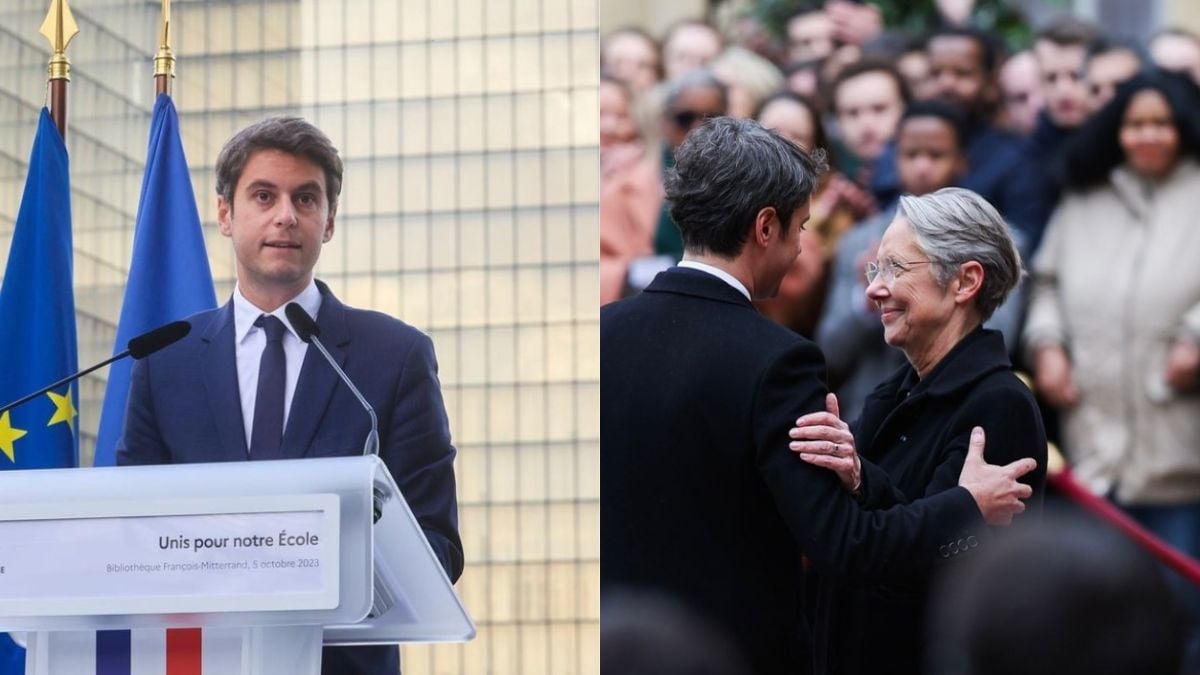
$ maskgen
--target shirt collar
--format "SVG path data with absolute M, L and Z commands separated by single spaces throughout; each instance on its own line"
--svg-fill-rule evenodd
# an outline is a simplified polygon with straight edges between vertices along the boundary
M 746 287 L 737 279 L 725 271 L 713 266 L 693 260 L 685 260 L 678 262 L 679 267 L 694 269 L 708 273 L 720 279 L 732 287 L 748 299 L 746 300 L 751 300 L 750 294 Z
M 235 335 L 236 344 L 241 344 L 255 327 L 254 323 L 262 314 L 270 314 L 275 316 L 283 322 L 288 331 L 297 335 L 286 315 L 285 307 L 292 302 L 296 302 L 315 320 L 322 304 L 321 294 L 313 279 L 309 283 L 299 294 L 282 305 L 272 312 L 265 312 L 256 306 L 241 293 L 239 285 L 235 287 L 232 298 L 234 311 Z

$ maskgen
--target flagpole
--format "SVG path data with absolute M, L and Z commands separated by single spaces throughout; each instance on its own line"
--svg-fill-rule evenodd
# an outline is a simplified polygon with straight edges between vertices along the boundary
M 70 80 L 70 62 L 65 53 L 69 43 L 79 31 L 66 0 L 51 0 L 50 8 L 39 32 L 51 43 L 53 54 L 48 64 L 48 84 L 50 96 L 50 110 L 51 116 L 61 136 L 65 139 L 67 124 L 67 84 Z
M 175 76 L 175 60 L 170 44 L 170 0 L 162 0 L 160 35 L 160 43 L 158 51 L 154 58 L 154 75 L 156 86 L 156 94 L 171 94 L 171 81 Z

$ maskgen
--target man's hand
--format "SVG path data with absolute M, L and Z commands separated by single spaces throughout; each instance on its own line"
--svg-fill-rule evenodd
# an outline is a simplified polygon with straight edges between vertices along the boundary
M 968 451 L 958 484 L 967 489 L 975 500 L 987 523 L 993 526 L 1006 526 L 1011 524 L 1013 517 L 1026 509 L 1022 500 L 1032 496 L 1032 488 L 1016 480 L 1036 468 L 1036 461 L 1031 458 L 1021 459 L 1004 466 L 991 465 L 985 462 L 983 455 L 985 436 L 983 428 L 975 427 L 972 432 Z
M 845 0 L 829 0 L 825 6 L 826 12 L 834 24 L 834 37 L 844 43 L 861 46 L 879 36 L 883 31 L 883 23 L 881 10 L 873 4 L 852 2 Z
M 1200 347 L 1190 339 L 1180 338 L 1175 341 L 1169 352 L 1165 376 L 1166 382 L 1175 390 L 1179 392 L 1189 391 L 1195 388 L 1197 384 L 1198 369 L 1200 371 Z
M 843 486 L 848 492 L 857 493 L 861 486 L 861 463 L 855 448 L 853 436 L 847 424 L 840 419 L 837 399 L 833 393 L 828 393 L 826 399 L 827 412 L 813 413 L 800 417 L 788 435 L 793 439 L 789 445 L 791 450 L 798 453 L 803 461 L 835 472 Z
M 861 187 L 838 172 L 829 181 L 826 189 L 836 191 L 840 204 L 850 209 L 856 220 L 861 220 L 875 213 L 878 209 L 875 199 L 869 191 Z
M 1071 362 L 1064 349 L 1058 345 L 1047 345 L 1039 348 L 1035 356 L 1035 385 L 1037 390 L 1051 406 L 1061 409 L 1070 409 L 1078 405 L 1080 396 L 1073 379 Z
M 814 197 L 810 211 L 812 222 L 818 222 L 828 217 L 840 208 L 847 208 L 854 216 L 856 221 L 872 214 L 875 210 L 875 202 L 871 194 L 840 174 L 834 174 L 819 193 L 819 197 Z

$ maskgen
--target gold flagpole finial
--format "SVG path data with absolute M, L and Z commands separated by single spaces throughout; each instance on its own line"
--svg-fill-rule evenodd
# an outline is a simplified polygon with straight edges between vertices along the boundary
M 175 59 L 170 44 L 170 0 L 162 0 L 159 48 L 154 58 L 154 74 L 156 78 L 162 76 L 175 78 Z
M 66 49 L 71 40 L 77 35 L 79 31 L 66 0 L 51 0 L 51 4 L 47 15 L 40 29 L 40 33 L 45 36 L 50 43 L 53 50 L 53 54 L 48 64 L 49 80 L 70 80 L 70 63 L 65 54 Z

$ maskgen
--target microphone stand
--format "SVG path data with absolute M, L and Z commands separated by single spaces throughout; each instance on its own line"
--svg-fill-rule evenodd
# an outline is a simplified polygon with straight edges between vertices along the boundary
M 355 387 L 347 387 L 369 414 L 371 422 L 371 427 L 364 445 L 363 455 L 373 454 L 379 455 L 379 442 L 377 417 L 372 407 Z M 336 372 L 344 382 L 349 382 L 349 379 L 337 362 L 329 353 L 316 335 L 312 335 L 309 342 L 318 348 L 329 364 Z
M 98 369 L 130 355 L 131 351 L 127 349 L 122 352 L 102 362 L 77 373 L 67 376 L 39 390 L 27 395 L 0 408 L 0 414 L 5 412 L 37 397 L 72 381 L 80 378 Z
M 371 427 L 365 442 L 363 455 L 372 454 L 379 457 L 379 442 L 377 417 L 373 408 L 357 388 L 318 338 L 319 328 L 315 321 L 298 303 L 292 302 L 285 309 L 285 313 L 294 328 L 303 341 L 316 346 L 327 362 L 331 366 L 369 415 Z M 373 522 L 378 522 L 382 514 L 382 502 L 389 498 L 377 485 L 374 489 L 373 510 Z
M 369 414 L 371 422 L 371 427 L 364 445 L 363 455 L 379 455 L 379 438 L 377 428 L 377 416 L 372 408 L 355 386 L 347 387 Z M 348 377 L 330 354 L 316 335 L 310 335 L 310 344 L 316 346 L 330 365 L 346 384 L 351 382 Z M 382 514 L 382 502 L 387 498 L 377 485 L 374 489 L 373 510 L 373 522 L 378 522 Z

